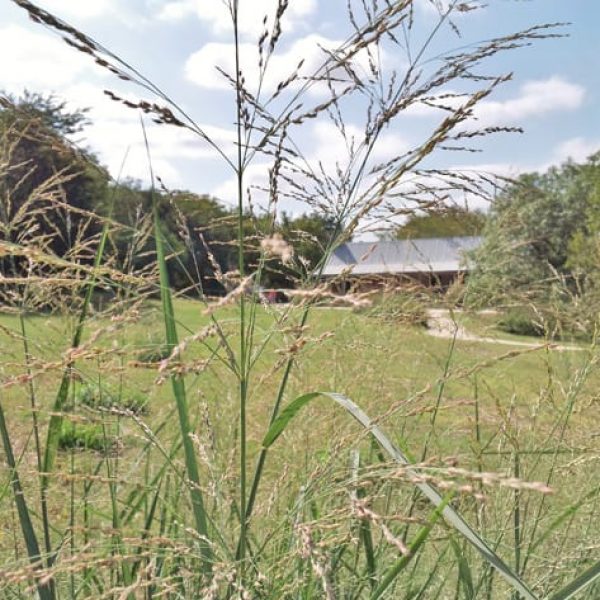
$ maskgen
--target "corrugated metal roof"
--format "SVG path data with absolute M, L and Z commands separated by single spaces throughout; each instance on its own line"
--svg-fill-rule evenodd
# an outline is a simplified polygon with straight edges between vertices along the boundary
M 323 276 L 334 276 L 339 274 L 345 269 L 352 267 L 351 273 L 355 275 L 378 274 L 402 274 L 455 272 L 465 270 L 465 252 L 475 249 L 481 242 L 481 237 L 451 237 L 449 238 L 440 238 L 371 242 L 352 242 L 344 244 L 337 248 L 329 260 L 323 271 Z

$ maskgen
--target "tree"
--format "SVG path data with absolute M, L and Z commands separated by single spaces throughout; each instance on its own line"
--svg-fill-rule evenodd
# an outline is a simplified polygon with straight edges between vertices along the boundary
M 598 156 L 582 165 L 568 162 L 559 167 L 553 167 L 543 174 L 534 173 L 523 175 L 501 195 L 491 209 L 489 219 L 483 233 L 483 242 L 473 256 L 476 267 L 469 280 L 469 295 L 472 301 L 479 304 L 484 303 L 528 302 L 547 303 L 557 296 L 579 296 L 583 291 L 580 285 L 582 275 L 591 276 L 592 264 L 587 260 L 595 243 L 600 224 L 600 211 L 598 207 Z
M 90 152 L 76 148 L 67 137 L 81 131 L 87 122 L 84 111 L 68 111 L 65 104 L 54 97 L 26 92 L 20 99 L 5 95 L 0 96 L 0 135 L 3 140 L 9 165 L 1 180 L 4 201 L 2 207 L 3 237 L 9 241 L 18 241 L 24 232 L 24 227 L 18 228 L 15 219 L 26 211 L 29 217 L 28 228 L 35 228 L 38 239 L 46 237 L 48 249 L 60 257 L 65 256 L 99 231 L 99 223 L 92 215 L 105 200 L 108 189 L 109 176 Z M 52 193 L 38 194 L 41 188 L 51 189 Z
M 460 206 L 450 206 L 446 210 L 411 215 L 407 220 L 394 231 L 394 239 L 408 239 L 429 238 L 475 236 L 480 235 L 485 227 L 486 215 L 480 211 L 472 211 Z

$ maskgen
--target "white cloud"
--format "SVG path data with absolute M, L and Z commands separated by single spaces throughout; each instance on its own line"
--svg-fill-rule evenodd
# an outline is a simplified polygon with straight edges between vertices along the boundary
M 25 87 L 37 91 L 41 88 L 55 90 L 80 78 L 85 70 L 96 71 L 92 62 L 85 56 L 68 47 L 62 40 L 40 33 L 35 33 L 19 25 L 9 25 L 0 29 L 0 56 L 5 57 L 0 63 L 0 81 L 3 89 L 16 93 L 21 93 Z
M 576 162 L 582 162 L 586 161 L 588 157 L 597 152 L 600 151 L 600 140 L 587 140 L 581 137 L 576 137 L 565 141 L 556 148 L 554 155 L 557 163 L 562 163 L 569 159 L 570 159 Z
M 159 19 L 177 21 L 193 15 L 205 22 L 218 34 L 228 33 L 232 31 L 231 17 L 226 2 L 219 0 L 174 0 L 165 4 L 159 14 Z M 257 38 L 263 32 L 263 19 L 266 15 L 272 25 L 277 3 L 273 0 L 244 0 L 240 2 L 239 25 L 240 33 L 246 37 Z M 289 29 L 295 29 L 300 22 L 315 11 L 317 4 L 316 0 L 293 0 L 290 4 L 284 16 L 284 26 Z
M 304 62 L 300 71 L 300 76 L 307 76 L 313 73 L 327 57 L 321 48 L 333 49 L 339 46 L 340 42 L 326 38 L 317 34 L 311 34 L 294 42 L 286 51 L 275 54 L 270 60 L 263 85 L 263 91 L 273 92 L 279 83 L 289 77 L 303 58 Z M 201 87 L 212 89 L 231 89 L 230 83 L 216 70 L 217 66 L 233 76 L 235 72 L 235 53 L 233 44 L 223 43 L 208 43 L 188 58 L 185 67 L 185 73 L 188 80 Z M 240 50 L 242 72 L 251 90 L 257 88 L 260 74 L 258 64 L 258 52 L 255 44 L 242 43 Z
M 582 86 L 566 81 L 559 77 L 555 76 L 546 80 L 526 82 L 520 89 L 519 95 L 515 98 L 504 101 L 484 101 L 475 108 L 475 115 L 478 120 L 478 124 L 483 126 L 523 124 L 524 119 L 542 116 L 550 112 L 575 110 L 582 105 L 585 95 L 585 90 Z
M 583 86 L 569 82 L 558 76 L 554 76 L 544 80 L 530 81 L 523 84 L 519 89 L 515 97 L 503 101 L 491 100 L 482 101 L 475 107 L 474 114 L 476 122 L 470 120 L 469 125 L 482 127 L 495 126 L 526 126 L 526 119 L 542 117 L 552 112 L 576 110 L 583 105 L 586 91 Z M 440 116 L 441 110 L 422 103 L 415 103 L 403 112 L 404 117 L 431 117 Z M 467 96 L 462 97 L 444 97 L 439 100 L 440 104 L 451 107 L 458 108 L 467 101 Z M 454 92 L 450 90 L 445 90 L 439 94 L 445 96 Z
M 299 77 L 290 85 L 290 89 L 296 89 L 305 82 L 305 78 L 313 75 L 329 57 L 324 51 L 331 51 L 340 47 L 343 42 L 315 34 L 310 34 L 295 41 L 286 49 L 275 53 L 270 59 L 262 85 L 262 91 L 266 93 L 273 92 L 280 83 L 289 78 L 302 60 L 302 65 L 298 72 Z M 201 87 L 216 90 L 231 90 L 231 85 L 216 68 L 217 66 L 233 77 L 235 73 L 235 49 L 233 44 L 214 42 L 206 44 L 187 59 L 185 66 L 185 75 L 189 81 Z M 241 42 L 240 49 L 241 68 L 249 90 L 255 92 L 258 88 L 260 75 L 258 50 L 255 44 Z M 367 52 L 363 50 L 356 55 L 352 61 L 354 68 L 365 72 L 369 71 L 369 58 Z M 313 94 L 328 93 L 326 84 L 321 82 L 311 83 L 309 90 Z M 377 59 L 382 61 L 388 58 L 383 51 Z M 339 80 L 347 78 L 346 72 L 339 72 Z M 335 77 L 335 71 L 330 74 Z
M 114 177 L 118 175 L 122 161 L 127 153 L 127 159 L 122 175 L 148 182 L 148 164 L 138 112 L 111 100 L 104 94 L 101 87 L 92 83 L 73 83 L 61 87 L 61 96 L 67 100 L 67 107 L 70 111 L 89 107 L 88 116 L 92 124 L 82 133 L 76 136 L 79 144 L 89 147 L 109 170 Z M 169 187 L 178 187 L 186 184 L 177 167 L 182 161 L 214 159 L 218 156 L 215 151 L 198 136 L 188 130 L 171 126 L 155 124 L 147 117 L 146 125 L 155 172 L 162 178 Z M 217 145 L 233 155 L 235 147 L 235 132 L 206 124 L 200 124 L 203 129 Z M 33 89 L 42 93 L 48 93 L 53 89 L 40 84 Z M 2 76 L 2 64 L 0 64 L 0 79 Z M 137 97 L 120 94 L 133 99 Z
M 84 20 L 97 18 L 109 14 L 114 11 L 118 12 L 114 0 L 38 0 L 37 4 L 42 8 L 60 17 L 80 19 Z
M 93 108 L 90 114 L 93 124 L 86 132 L 86 141 L 115 177 L 118 173 L 123 159 L 127 154 L 127 160 L 123 171 L 123 175 L 148 181 L 148 164 L 143 136 L 137 111 L 120 108 L 117 104 L 113 109 L 112 117 L 100 104 L 95 111 Z M 217 158 L 217 153 L 198 136 L 188 130 L 171 126 L 154 124 L 147 119 L 146 126 L 152 160 L 156 174 L 160 176 L 169 188 L 180 187 L 185 184 L 177 167 L 183 161 L 204 161 Z M 234 146 L 234 139 L 231 132 L 207 125 L 202 127 L 218 145 L 233 152 Z

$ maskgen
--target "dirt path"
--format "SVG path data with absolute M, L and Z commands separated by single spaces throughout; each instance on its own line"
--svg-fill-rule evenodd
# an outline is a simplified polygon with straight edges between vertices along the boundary
M 465 330 L 465 328 L 454 321 L 449 311 L 444 309 L 428 309 L 428 334 L 434 337 L 449 339 L 456 337 L 456 340 L 467 341 L 534 348 L 537 347 L 541 348 L 546 347 L 559 351 L 582 351 L 584 348 L 576 346 L 546 343 L 536 343 L 513 340 L 500 339 L 493 337 L 488 337 L 476 335 Z

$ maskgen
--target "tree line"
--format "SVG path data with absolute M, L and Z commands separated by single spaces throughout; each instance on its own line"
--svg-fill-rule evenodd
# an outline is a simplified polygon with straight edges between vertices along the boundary
M 76 147 L 70 140 L 89 124 L 86 110 L 69 111 L 65 103 L 54 97 L 26 92 L 20 97 L 0 96 L 0 137 L 4 167 L 0 175 L 1 204 L 0 209 L 0 239 L 21 246 L 35 243 L 54 255 L 92 262 L 93 250 L 89 242 L 97 237 L 106 219 L 114 225 L 111 239 L 113 263 L 121 269 L 139 271 L 152 264 L 154 244 L 149 223 L 153 196 L 158 199 L 160 216 L 170 256 L 169 275 L 172 286 L 180 290 L 199 290 L 210 295 L 222 294 L 225 288 L 218 275 L 237 269 L 237 236 L 239 223 L 236 210 L 209 195 L 183 190 L 150 189 L 133 180 L 115 182 L 91 150 Z M 269 214 L 255 214 L 248 212 L 243 219 L 246 244 L 244 259 L 248 267 L 255 266 L 261 254 L 260 240 L 276 235 L 287 241 L 298 259 L 286 265 L 276 257 L 269 257 L 263 266 L 266 286 L 288 287 L 316 267 L 332 232 L 332 226 L 328 219 L 315 213 L 293 216 L 284 213 L 276 222 Z M 0 258 L 0 272 L 5 277 L 21 273 L 26 269 L 26 260 L 13 256 Z
M 0 175 L 0 240 L 23 246 L 34 243 L 56 256 L 93 261 L 92 240 L 96 239 L 106 218 L 115 225 L 111 240 L 113 261 L 120 269 L 134 271 L 150 268 L 154 261 L 150 219 L 152 195 L 158 198 L 160 215 L 170 255 L 169 272 L 171 284 L 179 290 L 199 290 L 211 296 L 225 291 L 218 274 L 237 270 L 237 212 L 213 197 L 184 190 L 149 189 L 132 180 L 115 182 L 91 150 L 76 147 L 70 140 L 89 124 L 86 110 L 69 111 L 65 103 L 53 97 L 26 92 L 19 98 L 0 94 L 0 138 L 2 163 Z M 474 267 L 468 283 L 466 301 L 474 306 L 550 306 L 589 328 L 600 302 L 600 151 L 581 164 L 570 161 L 541 173 L 524 174 L 505 188 L 486 213 L 452 205 L 443 211 L 414 214 L 386 236 L 397 239 L 482 235 L 482 244 L 472 257 Z M 294 217 L 284 213 L 276 222 L 271 215 L 247 213 L 242 220 L 246 243 L 244 259 L 250 272 L 261 257 L 261 240 L 275 234 L 292 246 L 296 259 L 288 263 L 275 255 L 264 262 L 265 285 L 288 288 L 316 267 L 336 226 L 327 217 L 314 213 Z M 0 258 L 0 273 L 5 277 L 25 271 L 27 259 L 6 255 Z

